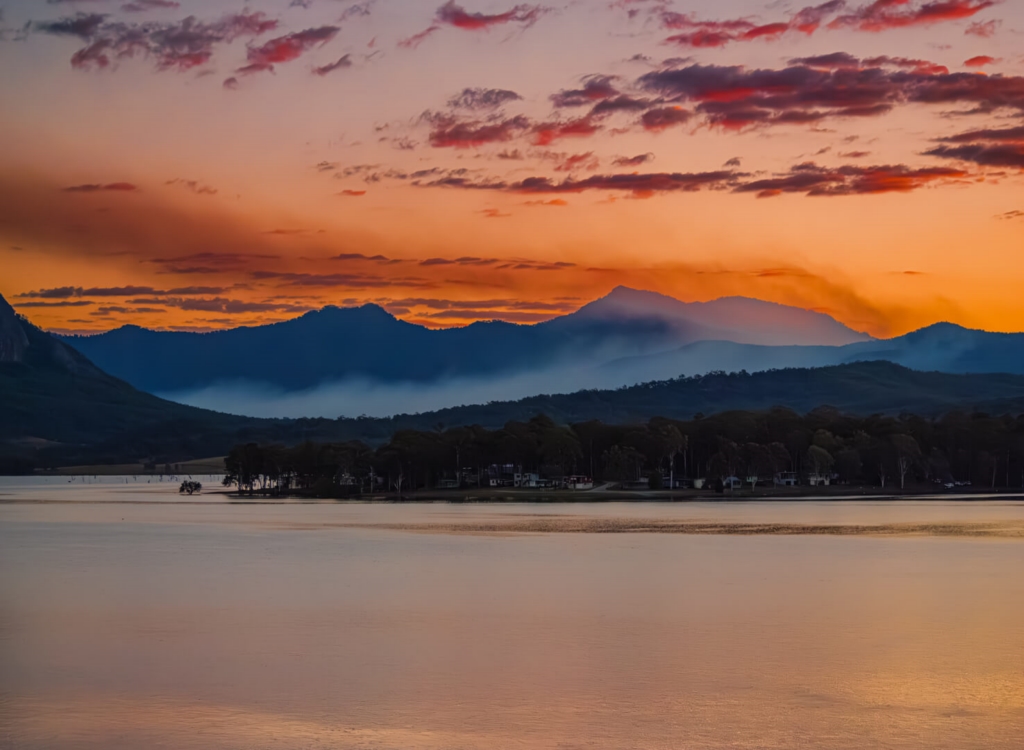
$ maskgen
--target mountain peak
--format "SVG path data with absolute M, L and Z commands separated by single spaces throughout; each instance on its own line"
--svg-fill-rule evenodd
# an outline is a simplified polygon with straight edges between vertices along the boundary
M 0 362 L 18 362 L 22 361 L 29 343 L 27 336 L 15 311 L 7 301 L 0 294 Z
M 724 297 L 706 302 L 685 302 L 657 292 L 636 289 L 620 285 L 606 295 L 584 306 L 570 317 L 578 321 L 627 323 L 632 321 L 657 322 L 675 329 L 688 342 L 714 339 L 743 343 L 767 345 L 840 345 L 870 340 L 869 336 L 853 330 L 826 314 L 798 307 L 741 296 Z

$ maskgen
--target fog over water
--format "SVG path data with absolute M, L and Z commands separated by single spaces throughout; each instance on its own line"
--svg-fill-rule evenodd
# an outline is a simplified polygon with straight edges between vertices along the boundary
M 210 493 L 180 503 L 173 485 L 0 481 L 0 728 L 8 747 L 126 750 L 145 746 L 210 750 L 252 748 L 935 748 L 955 750 L 1019 748 L 1024 709 L 1024 506 L 1020 501 L 894 502 L 499 504 L 494 505 L 317 503 L 232 504 Z M 643 520 L 666 523 L 766 524 L 764 534 L 560 533 L 560 529 Z M 777 535 L 774 524 L 845 526 L 853 535 Z M 556 533 L 480 532 L 481 525 L 540 521 Z M 855 529 L 902 524 L 937 530 L 884 536 Z M 978 529 L 1004 529 L 1002 537 L 978 536 Z

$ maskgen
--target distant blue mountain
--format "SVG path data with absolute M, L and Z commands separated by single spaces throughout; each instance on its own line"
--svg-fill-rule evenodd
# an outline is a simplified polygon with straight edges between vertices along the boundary
M 735 296 L 706 303 L 684 303 L 663 295 L 623 287 L 571 314 L 533 326 L 484 321 L 460 328 L 434 330 L 401 321 L 374 304 L 353 308 L 328 307 L 282 323 L 203 333 L 153 331 L 129 325 L 99 335 L 62 337 L 106 371 L 148 392 L 173 393 L 238 381 L 263 384 L 287 391 L 307 389 L 326 383 L 355 378 L 384 383 L 435 382 L 443 379 L 488 377 L 569 367 L 575 369 L 596 366 L 612 359 L 667 351 L 698 340 L 722 338 L 750 344 L 840 344 L 871 340 L 823 314 Z
M 868 341 L 839 346 L 758 346 L 725 341 L 700 341 L 671 351 L 613 360 L 600 367 L 610 381 L 634 382 L 719 371 L 732 372 L 743 370 L 751 372 L 792 367 L 820 367 L 868 361 L 889 361 L 918 371 L 934 371 L 959 374 L 980 373 L 1024 374 L 1024 334 L 995 333 L 968 329 L 950 323 L 939 323 L 893 339 Z
M 1024 334 L 995 334 L 942 323 L 894 339 L 878 340 L 850 329 L 827 315 L 739 296 L 703 303 L 686 303 L 658 294 L 621 287 L 575 312 L 533 326 L 486 321 L 459 328 L 434 330 L 399 320 L 374 304 L 351 308 L 326 307 L 286 322 L 206 333 L 164 332 L 127 326 L 99 335 L 62 338 L 102 369 L 142 390 L 196 406 L 257 416 L 384 415 L 522 398 L 542 393 L 568 393 L 582 389 L 604 389 L 715 371 L 729 372 L 829 366 L 880 359 L 918 370 L 952 373 L 1024 373 Z

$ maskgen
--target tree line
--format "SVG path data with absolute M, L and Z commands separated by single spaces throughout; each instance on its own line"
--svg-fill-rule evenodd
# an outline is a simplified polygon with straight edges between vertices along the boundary
M 374 449 L 360 441 L 314 443 L 309 440 L 293 447 L 249 443 L 236 446 L 227 457 L 225 482 L 246 493 L 295 493 L 340 498 L 381 491 L 401 494 L 442 487 L 505 486 L 513 473 L 543 478 L 554 486 L 569 475 L 592 477 L 596 481 L 662 488 L 668 480 L 678 485 L 702 479 L 709 488 L 731 479 L 763 486 L 777 483 L 781 475 L 800 483 L 828 478 L 831 482 L 901 489 L 928 484 L 969 484 L 991 488 L 1024 487 L 1024 418 L 955 411 L 934 419 L 915 415 L 856 417 L 823 406 L 803 415 L 782 407 L 763 411 L 734 411 L 682 420 L 658 417 L 637 424 L 608 424 L 595 420 L 562 425 L 542 414 L 525 421 L 509 421 L 501 429 L 437 424 L 432 430 L 398 429 L 387 442 Z

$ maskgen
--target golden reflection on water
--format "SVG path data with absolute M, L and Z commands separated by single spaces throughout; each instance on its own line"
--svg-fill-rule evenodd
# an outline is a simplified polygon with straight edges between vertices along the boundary
M 428 750 L 475 748 L 678 748 L 1019 750 L 1024 732 L 1024 539 L 1010 535 L 822 533 L 580 533 L 614 524 L 672 527 L 696 523 L 812 527 L 1016 528 L 1024 517 L 1021 504 L 822 507 L 818 505 L 490 507 L 136 505 L 44 504 L 0 504 L 0 748 L 241 750 L 251 748 L 405 748 Z M 511 523 L 527 525 L 496 535 L 477 533 Z

